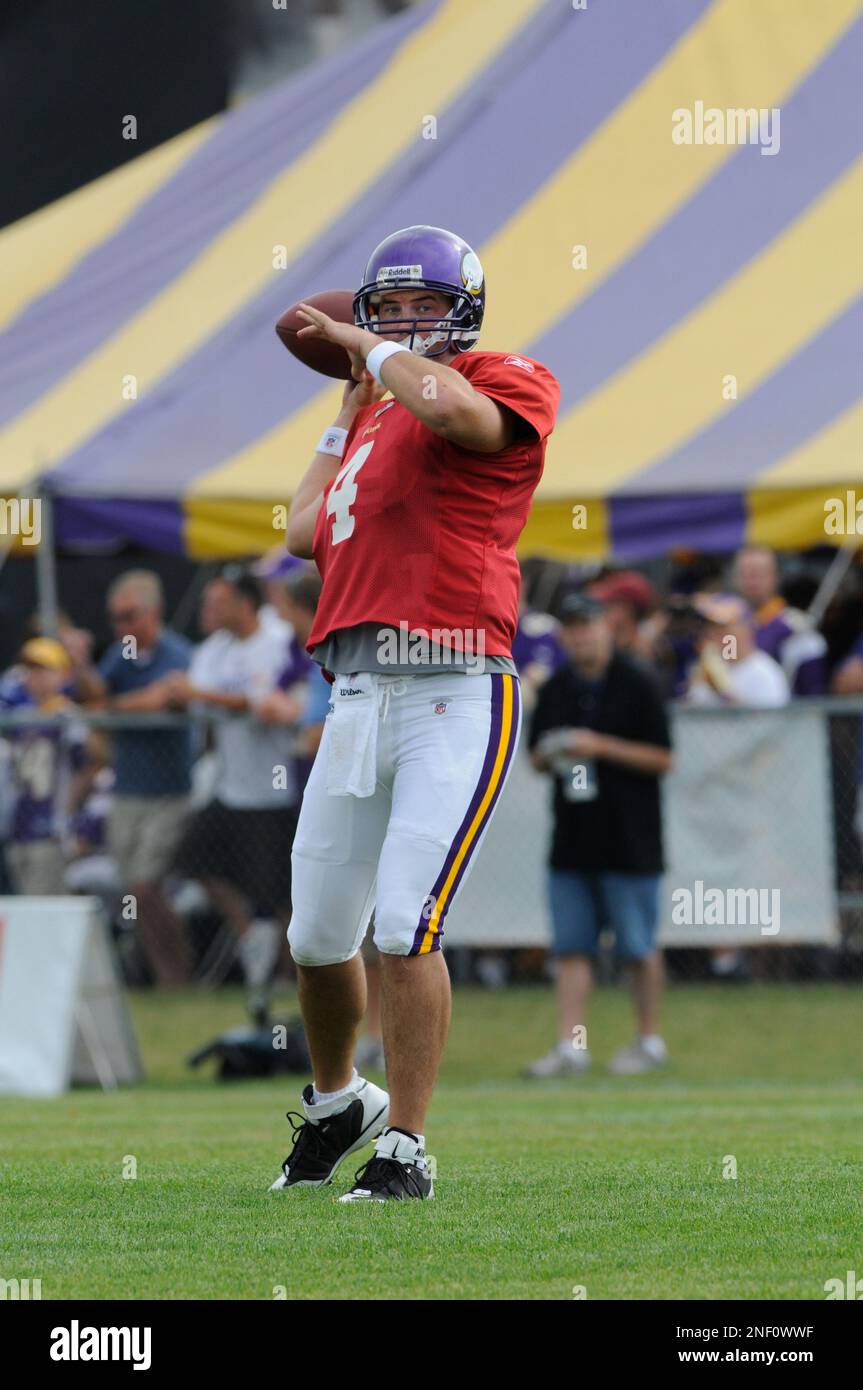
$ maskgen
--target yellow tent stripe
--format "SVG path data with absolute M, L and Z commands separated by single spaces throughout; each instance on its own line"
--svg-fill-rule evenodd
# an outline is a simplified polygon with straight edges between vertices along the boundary
M 702 100 L 707 107 L 771 107 L 781 102 L 817 64 L 861 10 L 859 0 L 841 0 L 820 6 L 799 0 L 717 0 L 638 87 L 532 201 L 525 205 L 482 253 L 491 293 L 482 346 L 509 351 L 538 337 L 594 290 L 737 152 L 736 146 L 678 146 L 671 141 L 672 111 Z M 573 247 L 585 246 L 587 270 L 572 269 Z M 527 267 L 533 268 L 528 287 L 521 288 Z
M 801 0 L 718 0 L 620 107 L 481 251 L 491 292 L 481 347 L 490 350 L 522 350 L 593 291 L 710 178 L 737 149 L 726 146 L 675 146 L 671 139 L 671 112 L 699 100 L 722 107 L 776 105 L 817 64 L 860 10 L 859 0 L 837 0 L 825 7 Z M 289 497 L 306 468 L 316 437 L 338 408 L 340 388 L 327 388 L 259 440 L 199 479 L 194 491 L 210 495 L 242 494 L 244 488 Z M 572 494 L 573 455 L 563 453 L 553 440 L 541 495 Z M 588 270 L 572 270 L 572 247 L 587 246 Z M 717 64 L 717 53 L 733 55 L 733 61 Z
M 860 537 L 852 531 L 836 534 L 825 527 L 827 504 L 833 505 L 837 499 L 841 502 L 852 527 L 856 521 L 854 502 L 860 491 L 852 493 L 849 507 L 844 485 L 832 485 L 750 489 L 746 496 L 747 529 L 746 536 L 748 543 L 769 546 L 776 549 L 807 548 L 814 545 L 858 546 Z
M 863 460 L 860 455 L 860 440 L 863 435 L 863 405 L 862 401 L 848 409 L 773 466 L 759 475 L 757 488 L 750 489 L 747 498 L 747 536 L 752 543 L 769 545 L 779 548 L 842 543 L 841 537 L 826 529 L 825 505 L 838 498 L 845 505 L 853 526 L 856 522 L 853 503 L 848 507 L 847 488 L 863 499 Z M 851 532 L 852 543 L 857 541 L 856 533 Z M 824 479 L 820 484 L 813 484 L 813 479 Z
M 609 511 L 606 501 L 593 497 L 581 499 L 570 489 L 571 498 L 553 499 L 536 496 L 517 549 L 523 555 L 541 554 L 576 562 L 589 562 L 601 559 L 610 553 L 612 546 Z
M 723 380 L 728 373 L 737 377 L 739 395 L 745 395 L 792 357 L 863 289 L 863 259 L 849 247 L 863 208 L 863 157 L 775 241 L 696 311 L 565 417 L 553 437 L 547 467 L 548 489 L 559 494 L 581 481 L 593 492 L 604 495 L 711 423 L 735 404 L 723 398 Z
M 80 444 L 123 408 L 120 389 L 127 373 L 136 376 L 140 396 L 205 341 L 280 272 L 273 269 L 273 246 L 287 246 L 287 263 L 356 201 L 365 188 L 421 137 L 423 116 L 443 109 L 495 55 L 538 6 L 542 0 L 476 0 L 450 0 L 399 48 L 388 68 L 336 117 L 328 130 L 196 259 L 195 263 L 62 382 L 0 435 L 0 449 L 19 480 L 32 473 L 34 457 L 57 460 Z
M 454 883 L 465 857 L 476 838 L 489 805 L 499 785 L 504 765 L 512 727 L 513 713 L 513 676 L 503 675 L 503 693 L 501 730 L 495 760 L 485 793 L 472 821 L 464 836 L 460 847 L 438 897 L 419 951 L 420 955 L 429 952 L 435 935 L 439 930 L 440 918 L 449 898 Z
M 770 488 L 793 486 L 803 486 L 814 478 L 823 478 L 826 483 L 863 481 L 863 459 L 860 442 L 863 438 L 863 400 L 846 410 L 804 443 L 759 475 L 759 485 Z
M 283 538 L 279 510 L 285 498 L 275 492 L 271 500 L 252 501 L 244 498 L 193 498 L 185 500 L 184 550 L 191 557 L 200 560 L 261 553 Z M 569 499 L 535 500 L 518 550 L 523 555 L 542 553 L 557 558 L 587 562 L 605 558 L 611 550 L 608 507 L 605 501 L 593 498 L 585 499 L 586 517 L 573 518 L 573 505 Z
M 202 123 L 41 210 L 0 231 L 0 264 L 4 268 L 0 297 L 0 329 L 4 328 L 28 303 L 58 285 L 81 258 L 113 234 L 180 167 L 214 131 L 216 119 Z

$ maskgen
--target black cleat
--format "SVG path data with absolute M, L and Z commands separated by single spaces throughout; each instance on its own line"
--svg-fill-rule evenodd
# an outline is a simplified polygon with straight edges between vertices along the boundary
M 429 1199 L 434 1197 L 432 1177 L 423 1150 L 400 1130 L 388 1129 L 377 1145 L 375 1155 L 357 1171 L 353 1188 L 340 1198 L 339 1202 L 401 1200 L 410 1198 Z
M 303 1091 L 303 1114 L 287 1112 L 294 1134 L 293 1148 L 282 1166 L 282 1172 L 269 1190 L 276 1191 L 295 1186 L 319 1186 L 328 1184 L 343 1159 L 380 1135 L 387 1123 L 389 1099 L 385 1091 L 360 1077 L 349 1096 L 338 1101 L 316 1105 L 312 1103 L 313 1088 L 310 1084 Z

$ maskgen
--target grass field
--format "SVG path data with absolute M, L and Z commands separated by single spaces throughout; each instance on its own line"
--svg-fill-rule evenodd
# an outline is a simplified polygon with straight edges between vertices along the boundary
M 859 989 L 821 986 L 691 987 L 669 993 L 666 1030 L 674 1061 L 663 1074 L 643 1079 L 613 1079 L 602 1071 L 567 1082 L 522 1083 L 520 1065 L 545 1049 L 553 1033 L 551 991 L 535 988 L 503 992 L 457 991 L 452 1039 L 428 1128 L 428 1148 L 437 1160 L 436 1202 L 339 1206 L 332 1198 L 348 1186 L 356 1163 L 349 1159 L 329 1190 L 267 1194 L 289 1145 L 284 1110 L 297 1108 L 299 1087 L 265 1082 L 226 1087 L 183 1066 L 184 1055 L 216 1032 L 243 1020 L 239 994 L 134 997 L 133 1008 L 148 1074 L 147 1084 L 111 1095 L 80 1090 L 54 1102 L 0 1101 L 0 1278 L 42 1278 L 42 1298 L 271 1298 L 281 1285 L 289 1299 L 572 1299 L 574 1286 L 585 1286 L 588 1299 L 823 1299 L 825 1280 L 863 1267 L 863 1099 Z M 599 1064 L 629 1037 L 630 1015 L 623 992 L 601 990 L 591 1020 L 591 1047 Z M 121 1176 L 127 1154 L 138 1160 L 135 1181 Z M 737 1158 L 737 1180 L 723 1179 L 723 1160 Z

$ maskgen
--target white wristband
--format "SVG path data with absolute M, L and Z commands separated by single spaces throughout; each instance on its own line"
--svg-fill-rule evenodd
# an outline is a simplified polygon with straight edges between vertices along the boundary
M 366 367 L 380 385 L 385 385 L 381 376 L 381 369 L 384 362 L 395 353 L 406 352 L 410 350 L 405 345 L 391 342 L 382 342 L 371 349 L 366 358 Z
M 316 452 L 332 455 L 339 458 L 343 456 L 348 430 L 337 426 L 331 426 L 324 433 L 317 446 Z

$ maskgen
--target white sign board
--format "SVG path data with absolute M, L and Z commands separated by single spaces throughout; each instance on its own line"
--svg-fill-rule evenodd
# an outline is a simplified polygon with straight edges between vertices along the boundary
M 132 1027 L 98 899 L 86 897 L 11 897 L 0 897 L 0 1094 L 46 1097 L 60 1095 L 74 1082 L 99 1082 L 105 1089 L 141 1078 L 141 1068 Z
M 744 712 L 677 710 L 671 712 L 676 769 L 663 783 L 665 862 L 658 940 L 663 947 L 834 944 L 838 934 L 828 733 L 825 712 L 800 701 L 789 709 Z M 548 946 L 550 937 L 547 898 L 547 859 L 552 829 L 550 779 L 533 771 L 525 751 L 525 735 L 472 871 L 447 916 L 445 943 L 451 947 Z
M 663 886 L 660 940 L 665 947 L 833 944 L 839 934 L 835 902 L 831 774 L 825 716 L 802 702 L 790 710 L 736 713 L 692 710 L 674 721 L 675 768 L 664 787 L 665 840 L 669 868 Z

